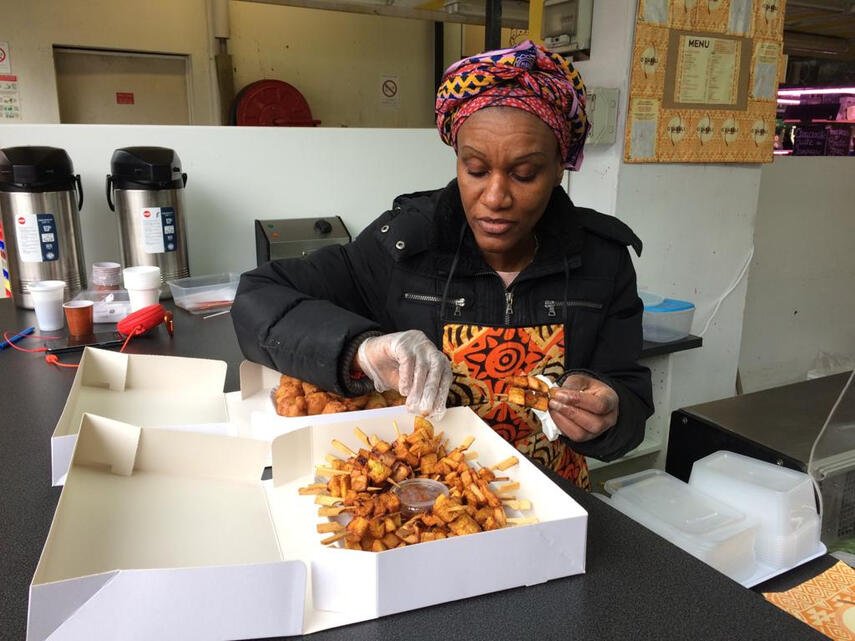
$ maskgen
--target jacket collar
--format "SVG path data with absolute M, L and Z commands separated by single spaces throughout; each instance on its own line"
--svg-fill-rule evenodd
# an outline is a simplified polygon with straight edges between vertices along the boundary
M 584 229 L 580 223 L 575 207 L 563 188 L 557 186 L 553 191 L 544 213 L 534 229 L 540 245 L 532 263 L 522 271 L 521 277 L 536 277 L 565 269 L 565 256 L 569 269 L 581 265 L 581 254 L 584 242 Z M 439 196 L 434 214 L 434 225 L 431 243 L 439 254 L 438 268 L 447 270 L 457 250 L 461 229 L 464 234 L 456 272 L 468 275 L 485 272 L 490 273 L 494 271 L 485 261 L 468 226 L 463 208 L 458 185 L 456 179 L 451 181 Z

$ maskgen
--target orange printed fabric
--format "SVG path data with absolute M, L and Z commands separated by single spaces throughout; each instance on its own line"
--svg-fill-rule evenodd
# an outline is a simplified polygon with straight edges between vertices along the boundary
M 838 641 L 855 641 L 855 571 L 843 562 L 838 562 L 823 573 L 785 592 L 762 594 L 767 600 L 829 637 Z
M 512 444 L 522 453 L 571 480 L 579 487 L 591 489 L 585 457 L 577 453 L 562 439 L 550 442 L 543 435 L 539 421 L 530 409 L 507 402 L 503 396 L 507 391 L 506 378 L 512 376 L 541 374 L 555 381 L 564 371 L 564 327 L 560 324 L 525 327 L 498 327 L 461 324 L 446 324 L 443 331 L 443 351 L 450 358 L 454 377 L 449 395 L 449 405 L 467 405 L 506 440 Z

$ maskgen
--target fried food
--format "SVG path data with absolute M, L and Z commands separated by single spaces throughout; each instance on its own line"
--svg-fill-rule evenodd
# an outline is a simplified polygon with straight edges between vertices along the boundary
M 504 379 L 508 386 L 506 396 L 508 402 L 522 407 L 526 407 L 542 411 L 547 411 L 549 399 L 552 393 L 552 389 L 543 381 L 533 376 L 512 376 Z
M 327 392 L 312 384 L 284 374 L 280 378 L 279 386 L 274 390 L 272 397 L 277 413 L 282 416 L 309 416 L 403 405 L 406 399 L 393 389 L 381 393 L 374 391 L 356 398 L 347 398 L 331 392 Z M 298 398 L 303 400 L 297 402 Z
M 328 465 L 316 467 L 317 476 L 328 478 L 325 484 L 315 483 L 299 490 L 301 494 L 316 494 L 315 502 L 320 505 L 318 516 L 337 519 L 318 526 L 318 532 L 335 534 L 320 542 L 326 546 L 341 540 L 347 549 L 379 552 L 398 547 L 502 528 L 510 524 L 520 525 L 535 522 L 531 519 L 509 519 L 504 509 L 531 510 L 531 502 L 504 496 L 520 487 L 515 481 L 495 488 L 489 484 L 509 478 L 496 476 L 493 470 L 506 470 L 519 462 L 513 455 L 491 467 L 471 468 L 465 454 L 475 438 L 469 437 L 454 449 L 448 449 L 443 433 L 437 434 L 432 423 L 416 416 L 412 433 L 404 434 L 396 430 L 397 437 L 390 444 L 374 435 L 369 437 L 356 426 L 354 433 L 360 444 L 357 452 L 334 438 L 332 446 L 349 458 L 327 457 Z M 413 508 L 400 502 L 408 500 L 402 490 L 399 496 L 398 483 L 413 478 L 427 478 L 443 483 L 448 493 L 436 496 L 430 509 L 408 518 Z

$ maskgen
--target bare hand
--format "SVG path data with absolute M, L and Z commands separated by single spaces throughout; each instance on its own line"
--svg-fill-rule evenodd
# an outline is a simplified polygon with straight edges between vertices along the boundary
M 583 374 L 574 374 L 566 378 L 561 388 L 555 389 L 549 402 L 549 413 L 558 427 L 571 441 L 582 442 L 593 439 L 615 425 L 618 419 L 619 401 L 617 393 L 609 386 L 597 379 Z

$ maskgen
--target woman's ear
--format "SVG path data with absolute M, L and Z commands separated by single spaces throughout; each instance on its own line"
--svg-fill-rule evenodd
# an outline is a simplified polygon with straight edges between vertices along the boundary
M 563 164 L 559 159 L 557 167 L 556 172 L 554 187 L 560 186 L 564 176 L 565 168 Z

